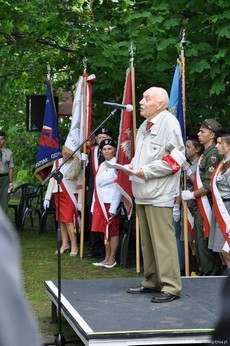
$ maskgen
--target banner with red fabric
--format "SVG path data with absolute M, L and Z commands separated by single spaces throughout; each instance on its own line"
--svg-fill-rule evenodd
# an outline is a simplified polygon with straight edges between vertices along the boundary
M 43 125 L 39 142 L 36 159 L 35 175 L 39 180 L 43 181 L 48 176 L 51 171 L 53 165 L 53 161 L 61 157 L 60 139 L 59 136 L 58 120 L 55 107 L 52 88 L 51 81 L 47 81 L 47 91 L 45 111 Z
M 131 160 L 134 155 L 134 142 L 133 119 L 133 112 L 129 112 L 125 110 L 122 110 L 121 115 L 120 127 L 119 134 L 117 150 L 117 163 L 122 165 L 129 164 Z M 133 197 L 131 185 L 131 181 L 129 180 L 129 176 L 125 174 L 122 170 L 118 170 L 117 185 L 118 189 L 123 194 L 124 204 L 127 214 L 129 220 L 132 214 L 133 204 Z M 131 71 L 129 67 L 126 72 L 126 80 L 124 90 L 123 99 L 122 104 L 132 104 L 132 80 Z

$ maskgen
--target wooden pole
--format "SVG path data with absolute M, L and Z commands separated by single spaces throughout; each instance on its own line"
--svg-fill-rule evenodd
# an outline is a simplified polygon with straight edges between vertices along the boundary
M 181 68 L 182 90 L 182 102 L 183 108 L 184 128 L 184 132 L 186 135 L 186 101 L 185 80 L 185 57 L 184 50 L 186 42 L 185 37 L 185 30 L 182 30 L 182 35 L 180 44 L 181 46 L 181 54 L 180 58 L 181 64 Z M 183 222 L 184 240 L 184 244 L 185 266 L 185 275 L 189 277 L 189 252 L 188 231 L 188 224 L 187 205 L 187 201 L 183 201 L 182 205 L 183 207 Z M 184 173 L 183 180 L 183 189 L 186 189 L 187 184 L 187 180 L 186 173 Z
M 84 253 L 84 233 L 85 229 L 84 225 L 85 215 L 85 193 L 86 183 L 85 174 L 86 162 L 84 159 L 83 163 L 82 172 L 82 191 L 81 212 L 81 217 L 80 238 L 80 257 L 82 260 Z M 85 140 L 87 136 L 87 105 L 88 101 L 87 96 L 87 81 L 86 64 L 87 60 L 85 57 L 83 60 L 84 69 L 83 82 L 83 140 Z M 86 153 L 86 142 L 83 146 L 82 151 L 85 155 Z
M 136 103 L 135 84 L 135 78 L 134 59 L 134 47 L 132 42 L 131 41 L 130 50 L 130 56 L 131 54 L 130 63 L 131 77 L 132 95 L 133 115 L 133 128 L 134 146 L 134 150 L 135 152 L 136 132 L 137 128 L 136 123 Z M 136 216 L 135 220 L 136 238 L 136 272 L 140 274 L 140 238 L 139 221 L 137 215 Z

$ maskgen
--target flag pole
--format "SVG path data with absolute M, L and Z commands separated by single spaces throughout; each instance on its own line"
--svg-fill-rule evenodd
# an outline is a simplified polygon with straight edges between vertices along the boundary
M 130 64 L 131 76 L 132 94 L 133 114 L 133 127 L 134 147 L 134 152 L 135 152 L 136 132 L 136 127 L 137 129 L 136 122 L 136 107 L 135 88 L 135 78 L 134 59 L 134 52 L 135 48 L 132 41 L 131 40 L 130 49 L 129 47 L 130 55 Z M 136 215 L 135 219 L 136 239 L 136 272 L 140 274 L 140 238 L 139 225 L 139 221 L 137 215 Z
M 81 210 L 81 215 L 80 236 L 80 251 L 79 255 L 82 260 L 84 253 L 84 234 L 85 228 L 84 230 L 85 210 L 85 195 L 86 181 L 85 176 L 86 162 L 84 159 L 83 163 L 82 172 L 82 189 Z M 83 59 L 84 74 L 83 72 L 83 139 L 85 140 L 87 136 L 86 134 L 87 130 L 87 123 L 86 125 L 87 117 L 87 66 L 87 59 L 85 56 Z M 86 143 L 83 144 L 82 151 L 85 155 L 86 153 Z
M 181 64 L 181 68 L 182 90 L 182 104 L 183 108 L 184 128 L 184 132 L 186 135 L 186 102 L 185 81 L 185 52 L 184 54 L 186 42 L 185 35 L 185 29 L 183 29 L 181 33 L 181 39 L 180 43 L 181 49 L 181 54 L 180 58 Z M 189 254 L 188 227 L 188 222 L 187 207 L 187 203 L 188 202 L 184 201 L 182 202 L 183 208 L 183 214 L 184 218 L 183 219 L 184 241 L 184 245 L 185 265 L 185 276 L 189 276 Z M 184 171 L 183 178 L 183 189 L 186 189 L 187 181 L 186 182 L 187 177 Z

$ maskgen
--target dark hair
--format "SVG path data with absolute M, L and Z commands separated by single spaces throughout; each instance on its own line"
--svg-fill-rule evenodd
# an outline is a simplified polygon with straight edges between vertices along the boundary
M 6 137 L 6 133 L 2 130 L 0 130 L 0 136 L 4 137 L 5 138 Z
M 112 140 L 113 139 L 106 139 L 102 141 L 99 146 L 100 150 L 102 150 L 105 145 L 109 145 L 115 148 L 116 150 L 117 146 L 117 142 Z
M 199 154 L 201 155 L 204 151 L 204 146 L 199 142 L 198 137 L 196 134 L 192 134 L 188 136 L 187 139 L 187 140 L 191 140 L 194 146 L 198 151 Z

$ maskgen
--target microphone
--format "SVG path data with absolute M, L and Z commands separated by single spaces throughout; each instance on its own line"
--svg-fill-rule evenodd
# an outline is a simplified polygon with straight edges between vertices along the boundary
M 133 106 L 130 104 L 125 105 L 116 103 L 107 102 L 103 102 L 104 105 L 112 107 L 116 109 L 120 109 L 125 110 L 129 112 L 131 112 L 133 110 Z

